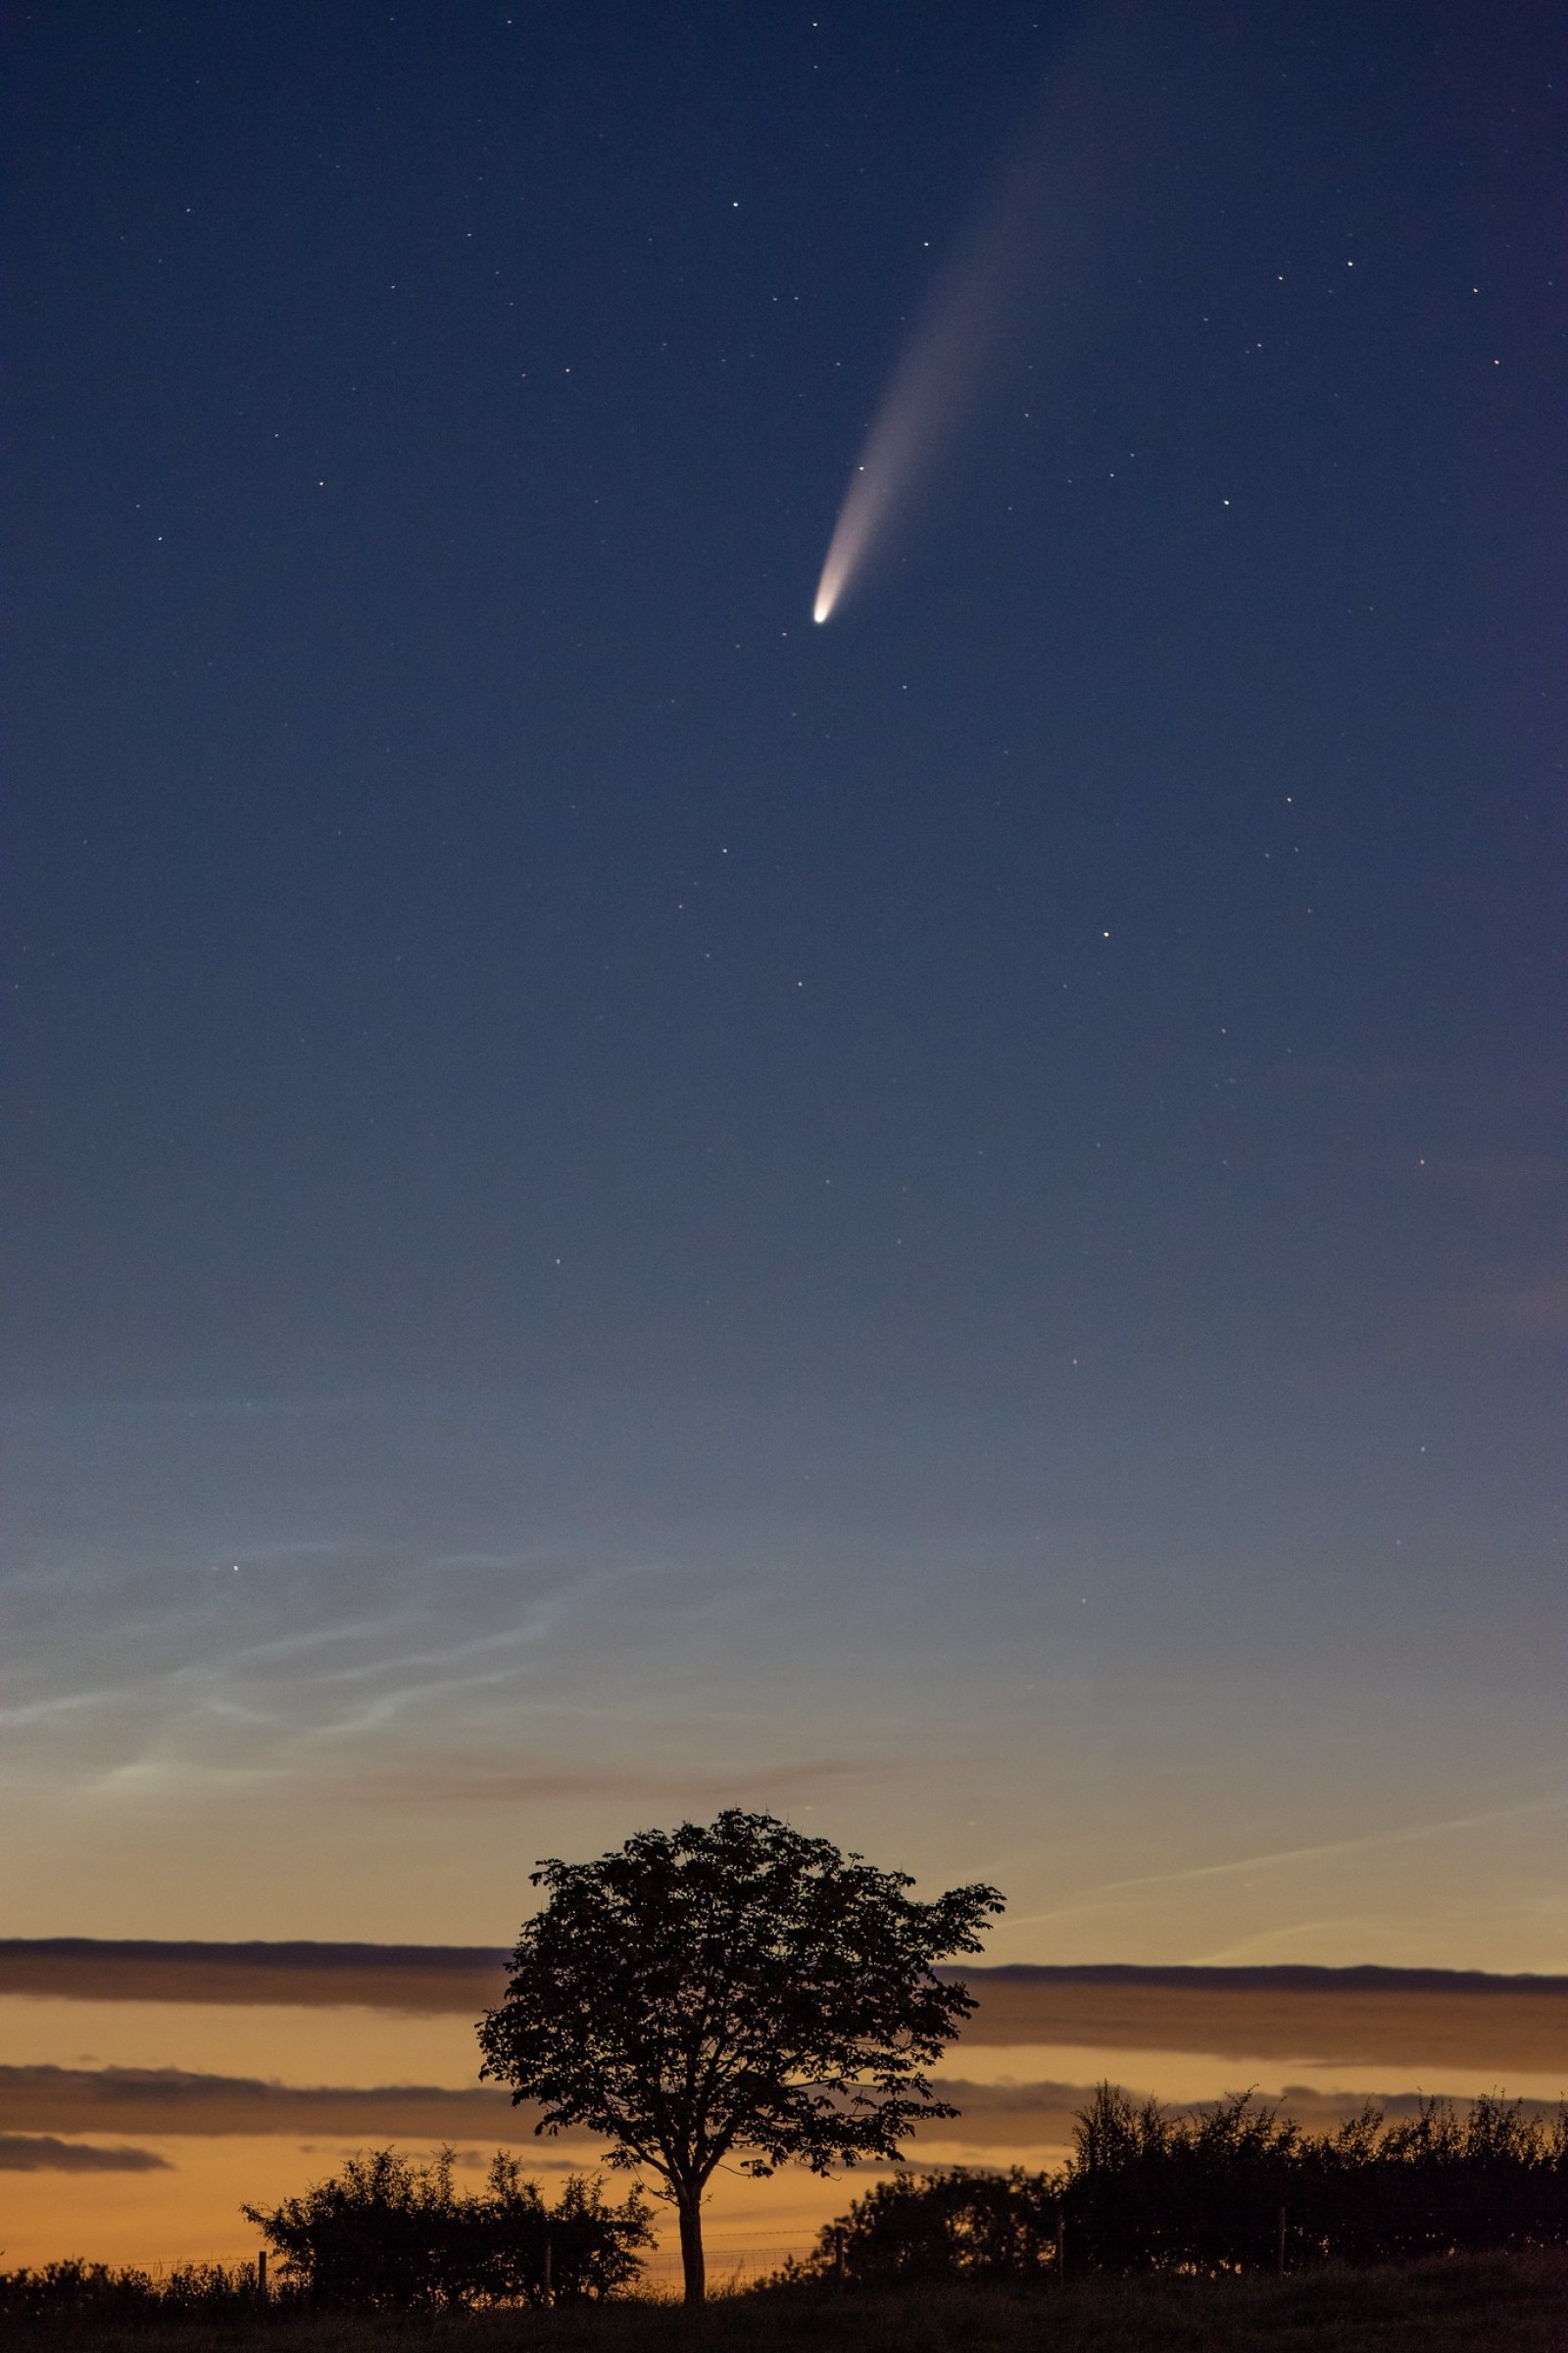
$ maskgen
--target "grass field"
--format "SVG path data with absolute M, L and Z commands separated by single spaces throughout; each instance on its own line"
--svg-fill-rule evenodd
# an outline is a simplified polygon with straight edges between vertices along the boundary
M 635 2300 L 559 2312 L 377 2319 L 281 2314 L 90 2326 L 66 2320 L 7 2329 L 10 2343 L 22 2346 L 90 2346 L 98 2353 L 190 2353 L 199 2346 L 262 2353 L 498 2353 L 504 2348 L 538 2348 L 540 2353 L 1568 2353 L 1568 2255 L 1485 2256 L 1354 2272 L 1324 2269 L 1293 2279 L 1090 2280 L 1032 2295 L 982 2286 L 836 2293 L 819 2289 L 761 2290 L 716 2299 L 693 2315 L 672 2304 Z

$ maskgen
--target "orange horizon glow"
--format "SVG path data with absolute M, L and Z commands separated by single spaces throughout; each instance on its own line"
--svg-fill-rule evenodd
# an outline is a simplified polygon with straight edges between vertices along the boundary
M 528 2114 L 477 2083 L 473 2018 L 460 2007 L 411 2010 L 319 2000 L 267 2003 L 106 1998 L 104 1972 L 87 1999 L 5 1990 L 4 1956 L 0 1955 L 0 2151 L 51 2134 L 69 2150 L 123 2155 L 142 2171 L 0 2171 L 0 2235 L 8 2267 L 77 2255 L 110 2262 L 252 2261 L 259 2241 L 240 2202 L 270 2203 L 336 2170 L 351 2148 L 391 2145 L 419 2156 L 448 2141 L 470 2170 L 499 2144 L 516 2149 L 546 2180 L 594 2168 L 602 2153 L 586 2135 L 535 2138 Z M 1423 2085 L 1461 2100 L 1496 2089 L 1550 2107 L 1568 2088 L 1568 1980 L 1323 1986 L 1160 1985 L 1153 1975 L 1122 1981 L 1001 1980 L 950 2052 L 938 2073 L 961 2115 L 910 2143 L 914 2163 L 1055 2166 L 1069 2147 L 1074 2114 L 1101 2076 L 1180 2106 L 1252 2083 L 1314 2128 L 1337 2122 L 1370 2095 L 1403 2112 Z M 755 2273 L 804 2249 L 873 2177 L 862 2171 L 820 2181 L 791 2170 L 766 2182 L 721 2181 L 710 2208 L 715 2268 Z M 656 2283 L 673 2273 L 673 2249 L 664 2247 L 652 2266 Z M 126 1985 L 145 1991 L 146 1961 L 126 1967 Z

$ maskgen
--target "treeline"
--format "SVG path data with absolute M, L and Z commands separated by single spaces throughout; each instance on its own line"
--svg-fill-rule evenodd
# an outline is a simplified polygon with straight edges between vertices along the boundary
M 1462 2112 L 1441 2099 L 1424 2103 L 1414 2118 L 1390 2123 L 1371 2105 L 1334 2132 L 1314 2133 L 1247 2093 L 1195 2112 L 1171 2112 L 1103 2083 L 1078 2117 L 1073 2155 L 1061 2173 L 947 2169 L 884 2179 L 820 2232 L 812 2253 L 764 2285 L 839 2284 L 847 2288 L 974 2280 L 1040 2284 L 1100 2275 L 1225 2275 L 1568 2246 L 1568 2107 L 1548 2124 L 1526 2115 L 1522 2104 L 1483 2098 Z M 245 2207 L 270 2250 L 271 2267 L 184 2266 L 164 2277 L 76 2262 L 0 2274 L 0 2320 L 211 2321 L 248 2311 L 452 2312 L 607 2300 L 635 2286 L 652 2237 L 650 2203 L 635 2185 L 621 2204 L 608 2203 L 596 2179 L 568 2178 L 553 2206 L 511 2155 L 498 2151 L 479 2188 L 460 2190 L 450 2149 L 420 2166 L 388 2148 L 350 2158 L 338 2174 L 273 2208 Z
M 785 2277 L 862 2284 L 965 2279 L 1045 2279 L 1097 2273 L 1236 2273 L 1333 2262 L 1367 2264 L 1471 2251 L 1538 2248 L 1568 2243 L 1568 2107 L 1548 2125 L 1527 2116 L 1522 2105 L 1483 2097 L 1462 2114 L 1443 2099 L 1424 2102 L 1415 2118 L 1390 2123 L 1371 2104 L 1334 2132 L 1314 2133 L 1246 2093 L 1195 2113 L 1173 2113 L 1103 2083 L 1078 2118 L 1073 2157 L 1063 2172 L 990 2174 L 956 2168 L 885 2180 L 823 2230 L 806 2263 L 787 2267 Z

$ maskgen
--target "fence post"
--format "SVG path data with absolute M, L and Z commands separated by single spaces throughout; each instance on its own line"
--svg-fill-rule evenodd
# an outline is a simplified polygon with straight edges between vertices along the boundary
M 553 2307 L 553 2242 L 551 2233 L 547 2230 L 544 2242 L 543 2286 L 543 2299 L 545 2308 L 549 2309 Z
M 1276 2254 L 1276 2267 L 1278 2275 L 1283 2276 L 1286 2268 L 1286 2248 L 1287 2215 L 1286 2207 L 1282 2204 L 1278 2209 Z
M 1064 2203 L 1058 2199 L 1056 2203 L 1055 2215 L 1056 2227 L 1055 2266 L 1058 2281 L 1065 2281 L 1065 2214 Z
M 259 2252 L 256 2268 L 256 2284 L 258 2301 L 265 2305 L 269 2300 L 268 2268 L 267 2252 L 265 2248 Z

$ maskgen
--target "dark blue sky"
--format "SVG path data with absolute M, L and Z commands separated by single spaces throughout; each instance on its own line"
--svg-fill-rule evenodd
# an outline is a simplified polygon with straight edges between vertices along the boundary
M 481 1644 L 521 1605 L 539 1545 L 586 1574 L 666 1569 L 686 1598 L 651 1618 L 728 1632 L 703 1673 L 739 1689 L 743 1654 L 785 1788 L 793 1708 L 834 1756 L 846 1657 L 899 1692 L 879 1790 L 814 1816 L 918 1855 L 988 1863 L 1043 1774 L 1026 1727 L 1004 1756 L 968 1744 L 1036 1634 L 1104 1768 L 1072 1813 L 1090 1845 L 1137 1818 L 1170 1778 L 1142 1746 L 1170 1643 L 1213 1676 L 1156 1705 L 1210 1777 L 1184 1817 L 1198 1861 L 1347 1820 L 1401 1827 L 1434 1789 L 1427 1748 L 1394 1725 L 1392 1691 L 1431 1708 L 1437 1812 L 1541 1806 L 1560 1793 L 1560 1700 L 1525 1731 L 1560 1593 L 1552 1373 L 1568 1321 L 1560 1111 L 1564 221 L 1568 38 L 1556 10 L 1417 5 L 1052 9 L 868 5 L 18 8 L 10 16 L 12 806 L 7 896 L 16 1244 L 6 1320 L 23 1700 L 69 1714 L 116 1685 L 74 1648 L 88 1593 L 122 1657 L 196 1628 L 185 1666 L 221 1678 L 240 1639 L 202 1582 L 284 1556 L 323 1561 L 306 1597 L 280 1580 L 244 1641 L 432 1612 Z M 1051 146 L 1049 232 L 984 398 L 893 559 L 822 630 L 809 606 L 864 430 L 948 253 L 1023 120 Z M 39 1855 L 60 1851 L 60 1809 L 175 1749 L 204 1804 L 206 1754 L 175 1694 L 73 1734 L 35 1764 Z M 1561 1966 L 1532 1896 L 1483 1953 L 1432 1890 L 1420 1952 L 1374 1926 L 1301 1927 L 1300 1958 L 1507 1958 Z M 1234 1685 L 1361 1689 L 1333 1764 L 1222 1727 Z M 938 1728 L 967 1791 L 951 1836 L 893 1768 L 913 1721 Z M 1067 1935 L 1067 1957 L 1189 1957 L 1202 1934 L 1166 1915 Z M 420 1716 L 416 1756 L 525 1749 L 525 1709 L 481 1731 Z M 627 1620 L 584 1603 L 580 1726 L 551 1741 L 592 1743 L 594 1665 L 627 1642 Z M 39 1929 L 134 1926 L 57 1875 L 29 1898 Z M 625 1703 L 656 1744 L 697 1705 L 674 1666 Z

